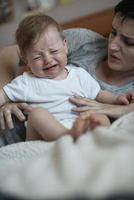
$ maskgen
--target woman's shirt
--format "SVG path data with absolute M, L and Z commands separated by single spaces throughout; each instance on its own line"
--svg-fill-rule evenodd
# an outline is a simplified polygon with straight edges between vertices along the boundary
M 69 64 L 71 63 L 75 65 L 76 66 L 84 68 L 87 72 L 97 80 L 102 90 L 106 90 L 116 94 L 120 94 L 129 91 L 134 91 L 134 81 L 131 81 L 125 84 L 119 86 L 111 85 L 103 81 L 98 79 L 96 76 L 96 69 L 99 63 L 103 61 L 107 54 L 107 39 L 97 33 L 87 29 L 71 29 L 71 32 L 70 30 L 65 32 L 67 37 L 67 40 L 69 48 L 68 62 Z

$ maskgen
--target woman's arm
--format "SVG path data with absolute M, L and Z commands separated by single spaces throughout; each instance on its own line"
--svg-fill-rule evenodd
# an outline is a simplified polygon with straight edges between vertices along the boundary
M 132 103 L 128 105 L 116 105 L 106 104 L 100 103 L 94 100 L 89 99 L 80 97 L 72 97 L 69 99 L 71 103 L 72 103 L 77 106 L 73 108 L 74 113 L 75 112 L 82 113 L 80 112 L 85 112 L 85 111 L 89 113 L 90 112 L 95 112 L 105 114 L 109 116 L 110 117 L 117 118 L 134 110 L 134 103 Z
M 2 88 L 0 91 L 0 107 L 7 103 L 8 102 L 10 102 L 10 100 Z
M 8 47 L 3 48 L 0 52 L 0 88 L 1 88 L 6 84 L 12 80 L 15 76 L 17 71 L 17 67 L 19 62 L 18 49 L 17 45 L 13 45 Z
M 18 66 L 20 61 L 19 56 L 19 50 L 17 45 L 13 45 L 4 48 L 1 50 L 0 51 L 0 88 L 1 88 L 6 84 L 8 83 L 19 74 L 21 74 L 25 69 L 25 67 L 20 67 Z M 13 128 L 12 114 L 14 114 L 20 121 L 24 121 L 25 119 L 25 114 L 24 116 L 23 112 L 28 112 L 31 110 L 31 106 L 25 103 L 8 103 L 6 104 L 0 108 L 0 128 L 2 129 L 9 128 Z

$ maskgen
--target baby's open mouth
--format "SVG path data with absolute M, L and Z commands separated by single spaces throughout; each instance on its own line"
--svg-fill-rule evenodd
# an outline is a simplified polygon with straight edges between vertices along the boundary
M 57 66 L 57 64 L 53 65 L 49 67 L 43 69 L 45 70 L 48 70 L 53 68 Z

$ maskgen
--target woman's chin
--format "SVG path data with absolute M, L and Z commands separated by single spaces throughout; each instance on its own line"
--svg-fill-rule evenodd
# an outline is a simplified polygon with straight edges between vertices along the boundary
M 109 56 L 108 58 L 108 62 L 111 66 L 111 64 L 116 64 L 114 65 L 118 64 L 117 65 L 121 64 L 121 60 L 117 57 L 113 56 Z
M 110 59 L 109 58 L 108 63 L 109 68 L 114 70 L 115 68 L 115 70 L 119 68 L 120 68 L 121 64 L 120 60 L 116 59 Z

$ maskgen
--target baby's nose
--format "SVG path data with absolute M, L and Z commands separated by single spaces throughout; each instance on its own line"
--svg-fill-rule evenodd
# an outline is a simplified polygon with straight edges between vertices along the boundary
M 51 55 L 49 54 L 43 54 L 43 59 L 45 64 L 50 63 L 52 59 Z

